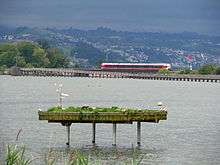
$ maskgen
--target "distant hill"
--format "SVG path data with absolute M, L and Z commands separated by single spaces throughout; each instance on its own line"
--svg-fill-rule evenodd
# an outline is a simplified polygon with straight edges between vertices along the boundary
M 179 33 L 164 33 L 138 32 L 116 31 L 107 28 L 101 27 L 94 30 L 82 30 L 70 28 L 68 29 L 44 28 L 30 28 L 26 27 L 10 28 L 10 29 L 0 26 L 0 42 L 8 42 L 22 40 L 34 41 L 45 40 L 55 47 L 57 47 L 67 56 L 73 61 L 78 63 L 82 67 L 96 67 L 101 62 L 144 62 L 148 63 L 155 62 L 162 62 L 171 63 L 173 67 L 187 67 L 190 65 L 197 67 L 207 63 L 211 63 L 220 64 L 220 37 L 216 36 L 201 35 L 196 33 L 187 32 Z

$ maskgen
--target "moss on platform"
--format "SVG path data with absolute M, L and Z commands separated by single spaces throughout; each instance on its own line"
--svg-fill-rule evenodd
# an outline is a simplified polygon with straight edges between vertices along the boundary
M 59 122 L 63 123 L 68 122 L 68 123 L 81 122 L 86 122 L 107 123 L 111 122 L 110 123 L 114 122 L 121 123 L 129 123 L 134 121 L 153 122 L 159 122 L 159 120 L 166 120 L 167 118 L 167 111 L 161 110 L 148 110 L 144 109 L 142 110 L 138 109 L 124 108 L 113 107 L 107 108 L 94 107 L 84 106 L 82 107 L 70 107 L 63 109 L 60 107 L 55 107 L 49 108 L 47 112 L 43 111 L 38 112 L 40 121 L 41 120 L 48 120 L 48 122 Z
M 142 110 L 138 109 L 125 108 L 113 107 L 106 108 L 96 107 L 88 107 L 90 106 L 75 107 L 72 106 L 67 108 L 62 109 L 61 107 L 53 107 L 48 109 L 48 112 L 74 112 L 87 113 L 91 113 L 108 112 L 118 112 L 131 113 L 152 112 L 160 112 L 160 110 L 154 110 L 140 109 Z

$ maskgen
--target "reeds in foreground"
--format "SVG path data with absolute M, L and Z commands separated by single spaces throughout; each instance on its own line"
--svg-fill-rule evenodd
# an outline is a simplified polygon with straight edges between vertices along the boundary
M 16 145 L 7 145 L 6 160 L 6 164 L 9 165 L 30 165 L 32 161 L 31 160 L 26 158 L 25 155 L 25 147 L 19 147 Z
M 25 148 L 24 146 L 20 147 L 17 145 L 7 145 L 7 148 L 5 161 L 6 165 L 31 165 L 34 160 L 28 159 L 25 155 Z M 96 161 L 97 162 L 91 161 L 91 160 L 88 155 L 86 155 L 79 151 L 74 151 L 76 152 L 69 153 L 68 158 L 67 156 L 63 163 L 66 165 L 101 165 L 101 163 Z M 54 165 L 57 163 L 56 156 L 52 151 L 51 149 L 45 156 L 44 163 L 42 164 L 49 165 Z M 134 149 L 133 152 L 132 160 L 130 160 L 124 163 L 126 165 L 138 165 L 140 164 L 142 159 L 138 159 L 137 155 L 135 154 L 136 152 Z

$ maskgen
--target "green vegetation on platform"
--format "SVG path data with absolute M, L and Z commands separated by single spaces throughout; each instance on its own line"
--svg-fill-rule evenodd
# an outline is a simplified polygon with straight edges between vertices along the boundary
M 89 113 L 93 113 L 110 112 L 108 113 L 112 112 L 116 112 L 129 113 L 136 113 L 153 112 L 159 112 L 159 110 L 149 110 L 143 109 L 145 110 L 125 108 L 113 107 L 108 108 L 94 107 L 85 106 L 79 107 L 72 107 L 72 106 L 67 108 L 63 108 L 62 110 L 62 108 L 58 106 L 59 107 L 53 107 L 48 109 L 48 112 L 72 112 Z
M 40 111 L 38 112 L 39 116 L 39 120 L 47 120 L 50 122 L 60 122 L 71 121 L 72 123 L 77 122 L 87 122 L 106 123 L 119 122 L 124 123 L 136 121 L 149 122 L 154 122 L 158 123 L 160 119 L 161 120 L 166 120 L 167 118 L 167 111 L 164 109 L 151 110 L 141 109 L 121 108 L 116 107 L 106 108 L 84 106 L 82 107 L 71 107 L 65 108 L 57 107 L 53 107 L 49 109 L 45 112 L 46 111 Z

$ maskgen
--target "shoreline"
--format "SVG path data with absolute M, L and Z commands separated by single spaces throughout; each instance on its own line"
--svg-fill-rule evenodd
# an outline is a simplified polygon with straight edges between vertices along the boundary
M 220 81 L 220 75 L 211 75 L 191 74 L 159 74 L 139 73 L 119 72 L 113 72 L 97 70 L 84 70 L 65 68 L 67 69 L 61 68 L 22 68 L 14 67 L 9 70 L 10 75 L 15 76 L 32 76 L 53 77 L 78 77 L 99 78 L 116 78 L 135 79 L 156 80 L 177 81 L 182 81 L 203 82 L 212 82 L 219 83 Z

